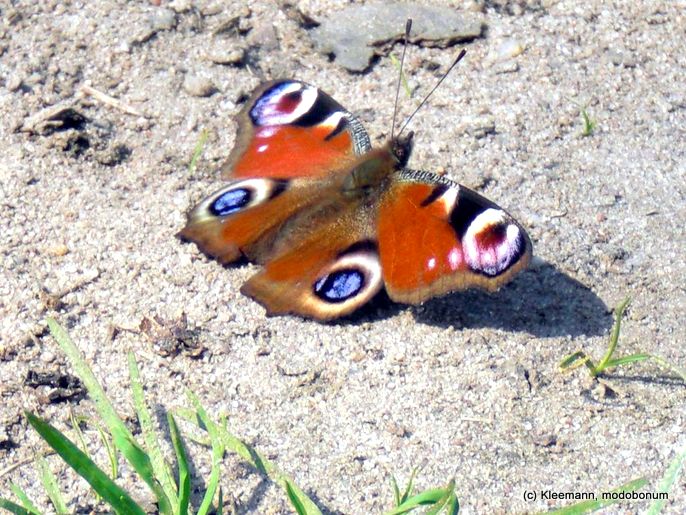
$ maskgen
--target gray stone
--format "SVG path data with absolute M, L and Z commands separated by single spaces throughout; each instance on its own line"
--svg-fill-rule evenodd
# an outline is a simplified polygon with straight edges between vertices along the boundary
M 177 21 L 175 11 L 168 9 L 156 9 L 150 18 L 150 25 L 152 29 L 156 31 L 171 30 L 176 26 Z
M 206 77 L 192 74 L 187 74 L 183 83 L 183 89 L 192 96 L 199 97 L 205 97 L 210 96 L 218 90 L 210 79 Z
M 383 53 L 383 47 L 403 38 L 407 18 L 414 20 L 409 41 L 427 46 L 447 47 L 458 42 L 471 40 L 481 36 L 484 24 L 475 13 L 464 14 L 449 8 L 406 3 L 370 3 L 362 5 L 355 5 L 334 13 L 310 33 L 317 50 L 325 54 L 334 54 L 336 62 L 350 71 L 362 72 L 368 68 L 374 55 Z
M 216 64 L 229 65 L 237 66 L 243 63 L 245 56 L 245 48 L 227 46 L 223 44 L 217 43 L 208 51 L 207 58 Z

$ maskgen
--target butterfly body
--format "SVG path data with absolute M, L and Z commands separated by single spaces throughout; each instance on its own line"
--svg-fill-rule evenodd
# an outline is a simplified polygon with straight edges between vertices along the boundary
M 232 182 L 197 205 L 189 214 L 187 224 L 179 236 L 196 243 L 202 251 L 226 265 L 244 257 L 265 267 L 241 287 L 241 291 L 266 306 L 268 314 L 296 314 L 324 321 L 346 315 L 365 304 L 384 287 L 392 300 L 416 305 L 434 296 L 474 287 L 494 291 L 527 265 L 533 249 L 525 230 L 499 207 L 478 194 L 440 175 L 405 169 L 412 147 L 412 133 L 373 150 L 360 122 L 325 93 L 300 81 L 287 80 L 270 82 L 257 89 L 240 114 L 237 142 L 222 172 Z

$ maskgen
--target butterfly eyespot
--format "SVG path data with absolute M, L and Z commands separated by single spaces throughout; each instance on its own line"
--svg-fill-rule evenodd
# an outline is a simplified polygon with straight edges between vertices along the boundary
M 233 182 L 226 187 L 210 196 L 200 203 L 191 214 L 191 218 L 201 220 L 207 218 L 224 217 L 257 205 L 275 197 L 284 192 L 288 187 L 288 181 L 284 180 L 260 179 L 256 178 Z
M 295 123 L 309 112 L 317 100 L 318 94 L 317 89 L 297 82 L 286 81 L 275 84 L 260 97 L 250 111 L 250 117 L 254 124 L 258 126 L 286 125 Z
M 343 313 L 348 313 L 370 300 L 381 288 L 383 283 L 380 264 L 375 243 L 367 241 L 361 241 L 353 245 L 341 254 L 327 267 L 322 270 L 318 278 L 312 284 L 311 289 L 310 305 L 322 316 L 327 318 L 332 315 L 339 316 Z
M 466 261 L 470 268 L 475 271 L 491 277 L 497 276 L 505 271 L 524 254 L 526 245 L 521 230 L 501 210 L 489 208 L 476 217 L 467 229 L 463 241 Z
M 314 286 L 314 292 L 317 297 L 327 302 L 336 303 L 343 302 L 356 295 L 363 289 L 365 282 L 364 274 L 358 270 L 350 268 L 339 270 L 323 277 L 316 282 Z
M 209 208 L 210 212 L 215 216 L 225 216 L 240 210 L 250 203 L 253 195 L 251 190 L 244 188 L 238 188 L 236 189 L 232 189 L 222 194 L 213 201 Z

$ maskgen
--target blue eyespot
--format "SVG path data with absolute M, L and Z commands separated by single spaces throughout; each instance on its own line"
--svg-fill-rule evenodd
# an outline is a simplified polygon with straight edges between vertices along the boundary
M 364 276 L 358 269 L 340 269 L 318 280 L 314 286 L 314 292 L 318 297 L 327 302 L 336 303 L 344 302 L 350 298 L 358 294 L 364 287 Z
M 213 201 L 209 208 L 210 212 L 215 216 L 225 216 L 240 210 L 243 208 L 252 200 L 253 194 L 252 190 L 244 188 L 235 188 L 227 191 Z

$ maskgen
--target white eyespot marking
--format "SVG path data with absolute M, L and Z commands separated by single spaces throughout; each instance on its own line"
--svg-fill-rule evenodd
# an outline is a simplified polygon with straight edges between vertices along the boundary
M 250 111 L 251 118 L 256 125 L 261 126 L 286 125 L 294 122 L 309 112 L 317 100 L 318 93 L 316 88 L 297 82 L 286 82 L 275 85 L 265 92 L 256 102 Z
M 448 262 L 450 267 L 453 271 L 457 270 L 462 263 L 462 257 L 460 252 L 458 248 L 452 248 L 448 255 Z
M 190 215 L 198 222 L 219 217 L 227 216 L 262 203 L 273 196 L 279 188 L 283 188 L 285 183 L 281 181 L 277 181 L 270 179 L 263 179 L 253 178 L 233 182 L 204 199 L 193 211 Z
M 260 153 L 265 152 L 269 147 L 269 145 L 268 144 L 264 144 L 262 145 L 261 145 L 257 148 L 257 152 Z
M 436 259 L 435 257 L 431 257 L 427 262 L 426 266 L 427 270 L 431 271 L 431 270 L 435 269 L 436 265 Z
M 520 229 L 515 224 L 511 223 L 507 216 L 502 210 L 489 208 L 477 216 L 469 226 L 462 240 L 466 262 L 472 270 L 490 276 L 497 276 L 508 268 L 522 255 L 524 242 Z
M 275 135 L 278 131 L 278 127 L 263 127 L 265 128 L 258 129 L 255 134 L 256 139 L 257 138 L 270 138 Z
M 377 253 L 372 250 L 365 249 L 343 255 L 321 271 L 305 301 L 312 309 L 324 317 L 333 317 L 349 313 L 366 303 L 381 289 L 382 281 L 381 267 Z

